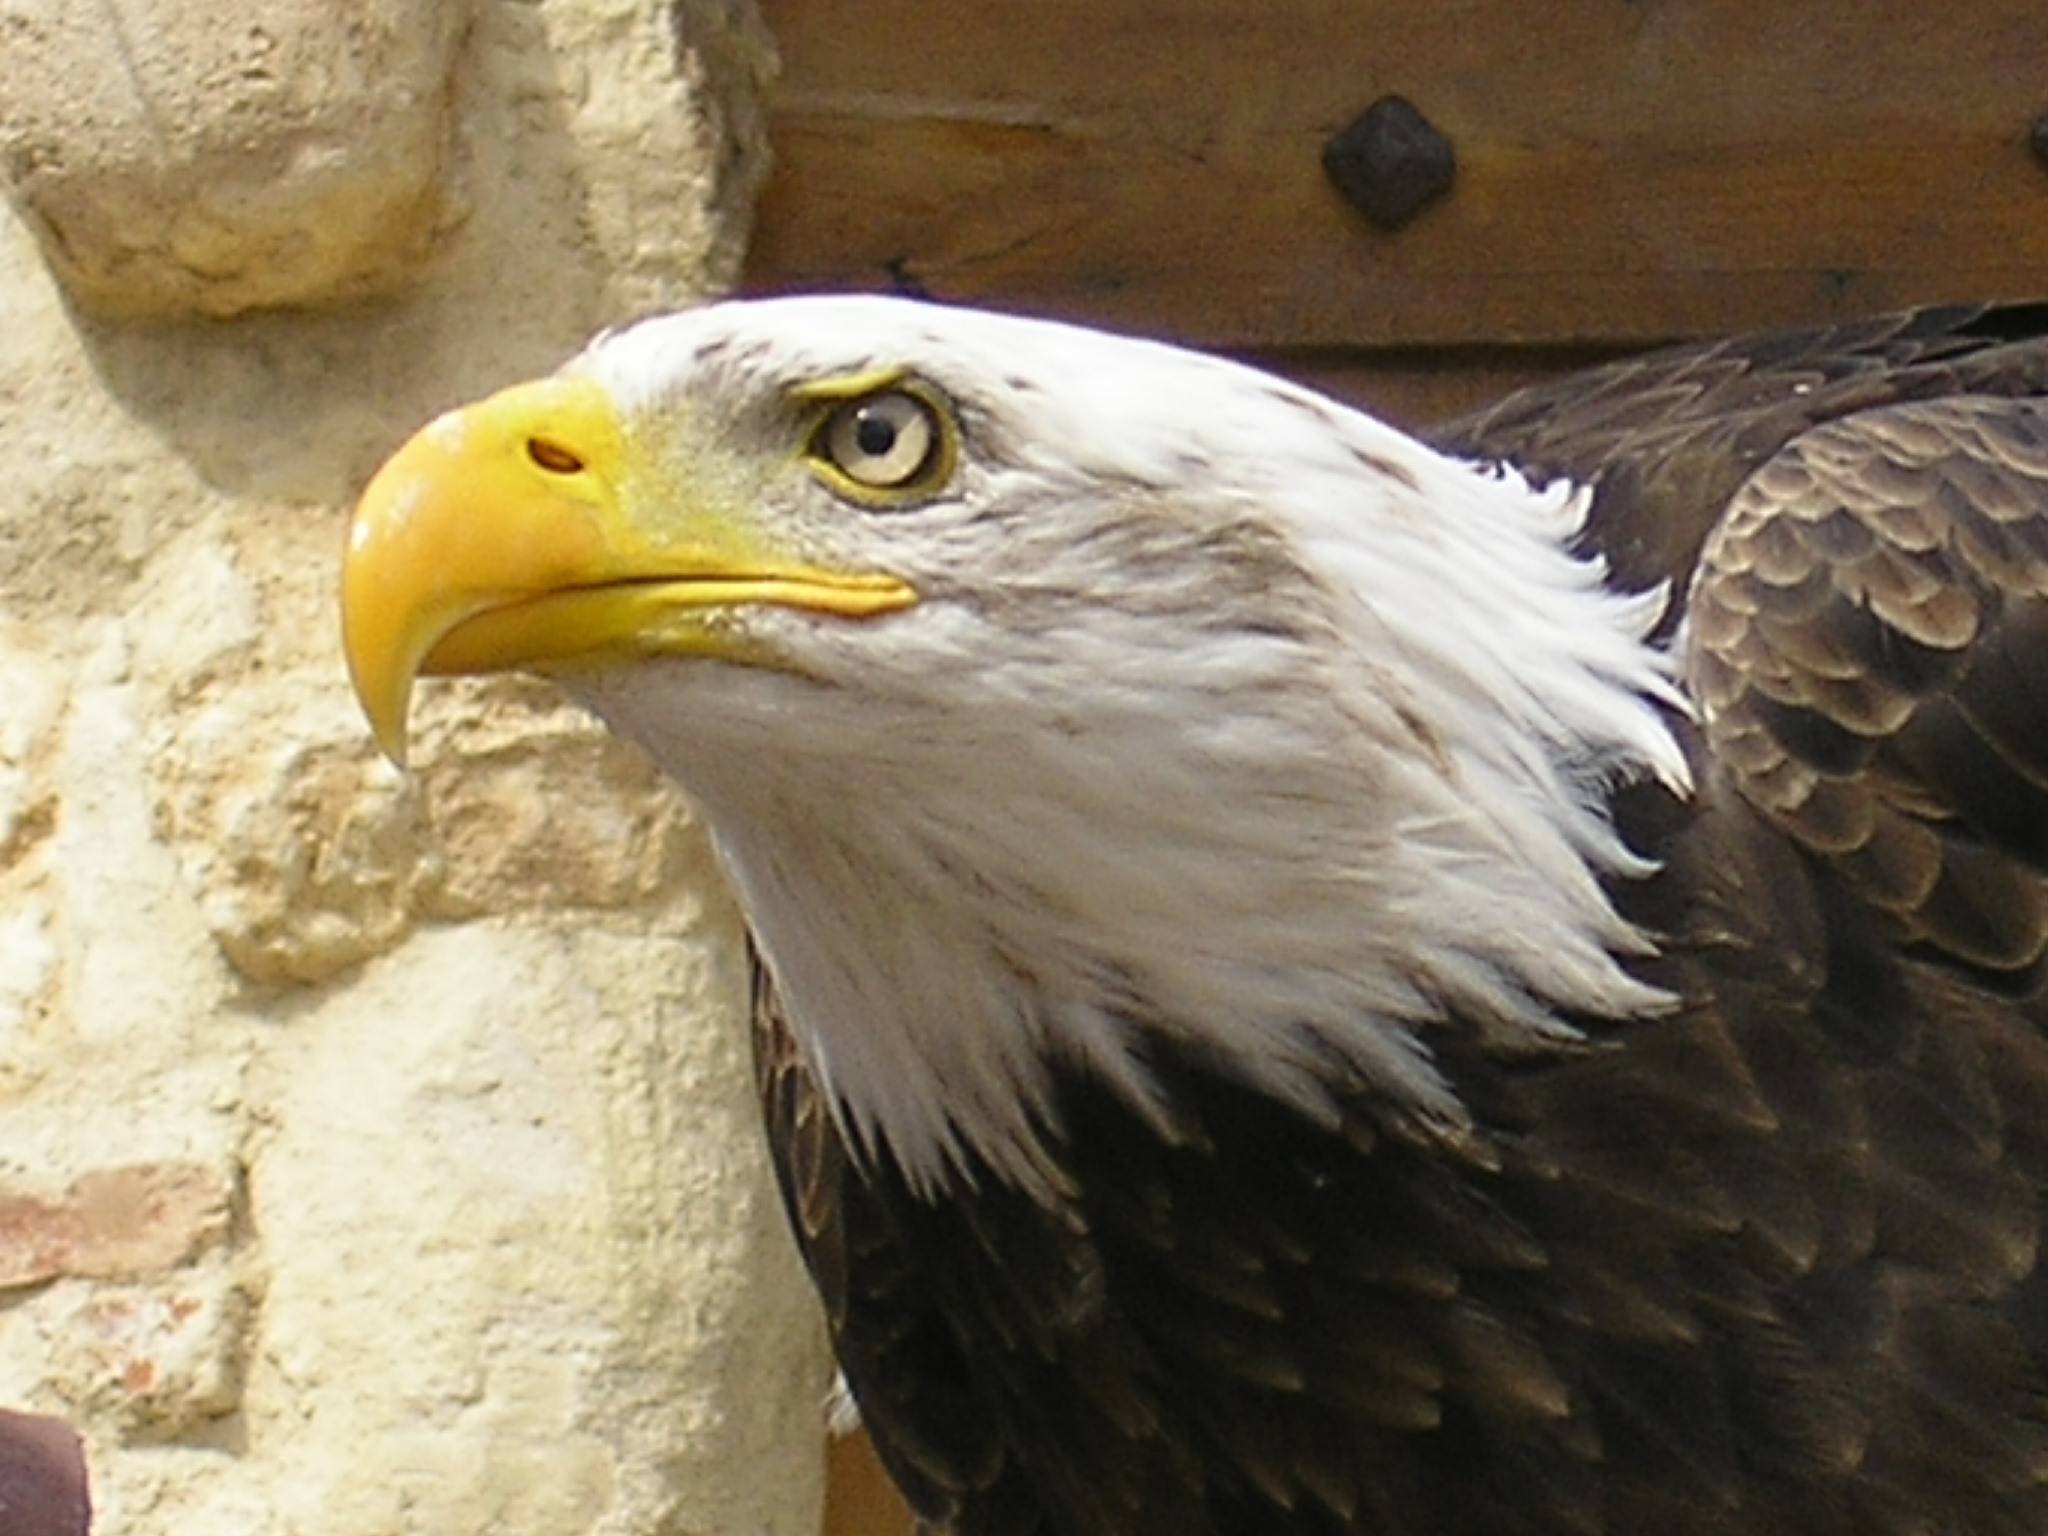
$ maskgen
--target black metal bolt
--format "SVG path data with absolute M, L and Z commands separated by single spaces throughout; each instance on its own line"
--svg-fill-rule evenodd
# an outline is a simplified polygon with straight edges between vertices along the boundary
M 1357 119 L 1327 140 L 1322 153 L 1324 173 L 1347 201 L 1375 225 L 1389 231 L 1402 227 L 1425 207 L 1448 192 L 1454 179 L 1455 159 L 1451 142 L 1402 96 L 1388 95 L 1371 104 Z

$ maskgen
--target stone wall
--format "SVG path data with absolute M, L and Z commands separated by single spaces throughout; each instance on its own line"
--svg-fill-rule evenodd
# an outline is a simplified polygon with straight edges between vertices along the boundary
M 348 502 L 382 455 L 435 411 L 554 364 L 601 324 L 704 296 L 731 277 L 765 156 L 757 101 L 773 52 L 746 0 L 0 1 L 0 750 L 0 1406 L 64 1418 L 85 1435 L 101 1531 L 153 1533 L 813 1533 L 818 1523 L 823 1350 L 765 1175 L 745 1069 L 739 924 L 688 816 L 639 761 L 535 685 L 436 686 L 423 693 L 411 777 L 376 760 L 345 686 L 335 615 L 336 554 Z

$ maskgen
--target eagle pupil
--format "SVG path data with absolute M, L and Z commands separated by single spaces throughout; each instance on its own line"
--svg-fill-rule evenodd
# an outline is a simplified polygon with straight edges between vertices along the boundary
M 871 457 L 883 457 L 896 443 L 897 430 L 894 424 L 875 413 L 863 413 L 856 424 L 855 441 L 861 452 Z

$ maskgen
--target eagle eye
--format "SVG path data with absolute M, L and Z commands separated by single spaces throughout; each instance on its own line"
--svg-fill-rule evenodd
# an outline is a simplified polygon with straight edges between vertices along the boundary
M 857 488 L 897 492 L 921 487 L 944 461 L 944 427 L 933 404 L 904 389 L 890 389 L 841 403 L 826 417 L 813 444 L 812 453 Z

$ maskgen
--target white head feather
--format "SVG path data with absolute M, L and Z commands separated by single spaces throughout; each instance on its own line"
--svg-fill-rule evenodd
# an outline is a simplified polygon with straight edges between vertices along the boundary
M 1002 1177 L 1037 1184 L 1057 1125 L 1045 1064 L 1060 1056 L 1119 1084 L 1141 1112 L 1159 1108 L 1144 1066 L 1143 1031 L 1162 1029 L 1314 1116 L 1328 1113 L 1334 1084 L 1372 1086 L 1397 1110 L 1455 1133 L 1464 1111 L 1430 1063 L 1429 1026 L 1454 1014 L 1530 1050 L 1575 1039 L 1562 1013 L 1626 1019 L 1665 1004 L 1617 959 L 1647 944 L 1611 907 L 1600 878 L 1644 872 L 1607 820 L 1606 791 L 1646 772 L 1683 787 L 1687 768 L 1657 705 L 1676 703 L 1646 636 L 1663 598 L 1609 594 L 1598 564 L 1569 554 L 1584 496 L 1443 458 L 1388 427 L 1303 390 L 1214 358 L 1049 323 L 866 297 L 719 305 L 602 337 L 578 364 L 612 389 L 641 438 L 672 436 L 680 473 L 741 483 L 821 562 L 903 576 L 923 598 L 910 610 L 858 624 L 765 607 L 735 618 L 789 670 L 679 660 L 646 662 L 572 684 L 614 726 L 643 743 L 700 801 L 800 1037 L 857 1145 L 888 1148 L 920 1187 L 935 1188 L 979 1156 Z M 913 509 L 864 511 L 795 467 L 791 385 L 904 366 L 957 410 L 962 453 L 948 486 Z M 788 475 L 748 478 L 761 461 L 794 466 Z

